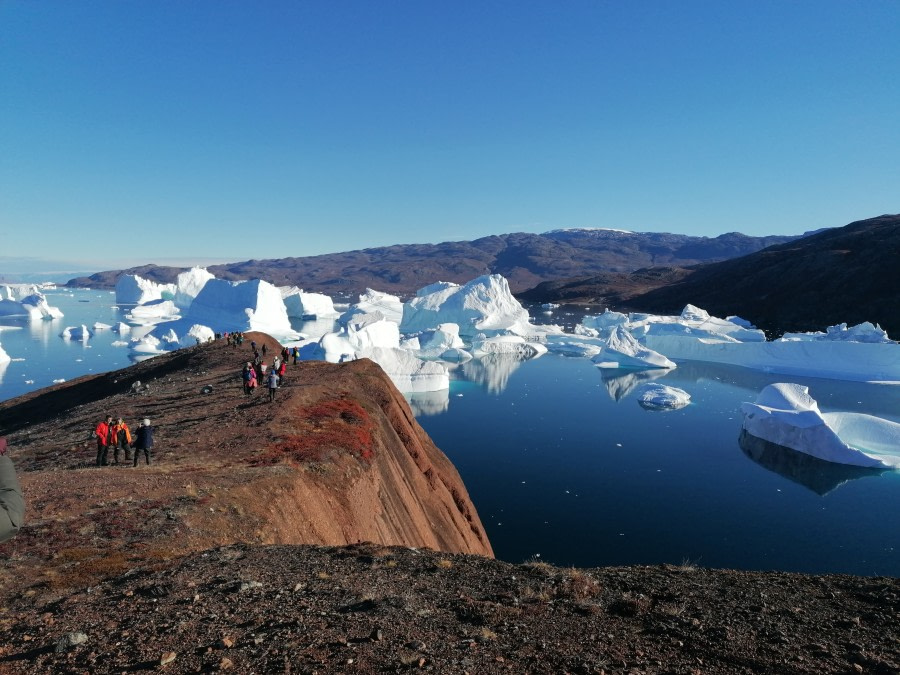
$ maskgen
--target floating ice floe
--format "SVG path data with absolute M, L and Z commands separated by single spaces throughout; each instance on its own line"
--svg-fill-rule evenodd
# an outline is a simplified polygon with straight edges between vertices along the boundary
M 900 345 L 890 339 L 880 327 L 867 323 L 848 328 L 845 324 L 829 327 L 825 332 L 809 333 L 790 333 L 777 340 L 767 342 L 763 333 L 739 317 L 719 319 L 692 305 L 687 305 L 680 316 L 663 316 L 639 313 L 625 314 L 608 311 L 601 315 L 585 317 L 573 335 L 562 338 L 547 337 L 549 349 L 576 354 L 579 348 L 590 354 L 595 340 L 610 335 L 618 329 L 628 332 L 646 347 L 672 360 L 693 360 L 735 365 L 769 372 L 861 381 L 900 381 Z M 595 359 L 606 360 L 601 353 Z
M 670 410 L 679 409 L 689 405 L 691 397 L 689 393 L 681 389 L 657 383 L 648 383 L 642 385 L 638 390 L 638 402 L 642 407 L 653 410 Z
M 119 322 L 112 328 L 112 332 L 122 335 L 131 331 L 131 326 L 123 322 Z
M 11 361 L 11 357 L 8 354 L 2 347 L 2 345 L 0 345 L 0 363 L 8 363 Z
M 490 334 L 509 332 L 527 336 L 536 330 L 531 324 L 528 312 L 512 295 L 506 279 L 499 274 L 481 276 L 463 285 L 446 282 L 439 282 L 420 289 L 415 297 L 404 305 L 400 328 L 402 333 L 415 333 L 432 329 L 441 323 L 454 323 L 458 325 L 460 336 L 469 337 L 482 333 Z
M 616 326 L 598 354 L 592 358 L 593 362 L 601 367 L 648 368 L 663 368 L 668 369 L 675 368 L 676 364 L 661 354 L 640 344 L 623 326 Z
M 100 330 L 105 330 L 110 329 L 113 327 L 111 325 L 104 323 L 98 321 L 94 323 L 92 327 L 95 331 Z
M 785 333 L 779 340 L 783 342 L 803 341 L 807 342 L 811 341 L 824 342 L 833 341 L 884 344 L 890 344 L 894 343 L 883 329 L 869 322 L 864 322 L 855 326 L 850 327 L 845 323 L 828 327 L 825 332 Z
M 87 328 L 86 324 L 81 326 L 67 327 L 60 333 L 60 337 L 75 341 L 86 341 L 94 334 Z
M 763 388 L 754 403 L 743 403 L 741 407 L 743 415 L 743 429 L 752 436 L 830 462 L 865 467 L 900 469 L 900 424 L 866 414 L 845 412 L 824 413 L 819 410 L 817 402 L 808 394 L 808 387 L 791 383 L 776 383 Z
M 335 308 L 331 297 L 323 294 L 306 292 L 296 287 L 279 287 L 289 317 L 308 319 L 332 318 L 341 315 Z

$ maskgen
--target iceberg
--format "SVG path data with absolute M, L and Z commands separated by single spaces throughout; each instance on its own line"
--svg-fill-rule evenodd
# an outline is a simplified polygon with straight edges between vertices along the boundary
M 154 301 L 174 299 L 176 288 L 174 284 L 160 284 L 136 275 L 127 274 L 120 276 L 116 283 L 115 292 L 117 304 L 134 304 L 139 305 Z
M 365 293 L 361 294 L 358 302 L 352 305 L 338 318 L 338 322 L 342 325 L 354 320 L 357 316 L 375 312 L 379 312 L 381 316 L 392 322 L 399 324 L 404 313 L 404 306 L 399 297 L 371 289 L 367 289 Z
M 880 326 L 867 322 L 848 328 L 846 323 L 828 327 L 825 332 L 786 333 L 778 340 L 783 342 L 794 341 L 838 341 L 883 344 L 889 344 L 894 342 Z
M 185 310 L 189 307 L 208 281 L 212 280 L 216 277 L 204 268 L 194 267 L 187 271 L 180 273 L 177 277 L 175 286 L 174 301 L 175 305 L 180 309 Z
M 340 313 L 336 311 L 331 297 L 323 294 L 306 292 L 296 287 L 279 287 L 289 317 L 305 319 L 317 319 L 338 317 Z
M 635 368 L 659 368 L 672 369 L 677 365 L 661 354 L 640 344 L 623 326 L 616 326 L 604 345 L 601 352 L 592 358 L 593 362 L 603 367 L 608 367 L 608 363 L 615 363 L 618 367 Z
M 131 326 L 123 322 L 119 322 L 112 328 L 112 332 L 122 335 L 131 331 Z
M 60 333 L 60 337 L 71 340 L 83 341 L 87 341 L 93 334 L 87 327 L 85 324 L 80 326 L 72 327 L 67 327 Z
M 10 362 L 12 358 L 7 354 L 0 344 L 0 364 L 6 364 Z
M 258 279 L 234 282 L 217 279 L 209 279 L 204 285 L 189 307 L 179 325 L 185 325 L 185 329 L 195 324 L 212 327 L 215 331 L 261 331 L 276 337 L 294 334 L 280 291 L 274 285 Z
M 441 360 L 459 362 L 472 358 L 471 354 L 464 349 L 465 345 L 459 335 L 459 325 L 452 323 L 439 324 L 434 330 L 428 330 L 412 336 L 404 337 L 399 347 L 416 351 L 419 358 L 430 360 Z
M 791 383 L 777 383 L 764 387 L 754 403 L 743 403 L 741 409 L 743 416 L 743 429 L 752 436 L 826 461 L 862 467 L 900 469 L 900 424 L 867 414 L 844 412 L 824 413 L 819 410 L 817 402 L 809 395 L 808 387 Z
M 359 352 L 358 357 L 373 360 L 385 371 L 399 391 L 406 393 L 436 391 L 449 389 L 449 376 L 447 368 L 441 363 L 430 361 L 423 361 L 407 351 L 399 348 L 372 347 Z
M 544 344 L 526 341 L 522 336 L 510 334 L 487 336 L 479 333 L 472 341 L 472 353 L 476 356 L 483 356 L 487 354 L 514 354 L 521 360 L 534 358 L 546 353 L 548 349 Z
M 188 347 L 215 340 L 215 333 L 210 327 L 197 324 L 193 324 L 190 328 L 178 341 L 179 347 Z
M 62 311 L 55 307 L 50 306 L 45 296 L 40 291 L 38 285 L 30 284 L 7 284 L 0 287 L 0 315 L 6 316 L 13 315 L 27 315 L 31 320 L 54 319 L 63 317 Z
M 477 277 L 462 286 L 448 282 L 439 282 L 425 287 L 416 292 L 416 297 L 403 305 L 400 329 L 403 333 L 417 333 L 445 323 L 457 323 L 461 337 L 471 337 L 480 333 L 512 332 L 521 335 L 529 335 L 536 329 L 531 325 L 529 313 L 511 294 L 507 280 L 502 275 L 494 274 Z
M 340 331 L 328 333 L 322 336 L 318 343 L 325 360 L 335 363 L 358 358 L 360 352 L 375 348 L 392 349 L 399 348 L 400 340 L 398 325 L 384 317 L 380 311 L 376 310 L 368 313 L 354 315 Z
M 681 389 L 657 383 L 649 383 L 641 386 L 638 392 L 638 401 L 641 406 L 650 410 L 670 410 L 679 409 L 689 405 L 691 397 L 687 392 Z
M 139 324 L 153 324 L 162 322 L 176 320 L 179 316 L 179 311 L 172 300 L 165 300 L 159 299 L 145 302 L 132 308 L 130 312 L 126 315 L 129 320 Z

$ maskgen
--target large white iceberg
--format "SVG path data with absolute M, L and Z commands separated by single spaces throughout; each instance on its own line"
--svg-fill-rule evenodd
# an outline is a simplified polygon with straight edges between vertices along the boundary
M 809 395 L 808 387 L 791 383 L 777 383 L 764 387 L 754 403 L 742 403 L 743 427 L 752 436 L 831 462 L 863 467 L 888 468 L 900 468 L 900 424 L 866 414 L 844 412 L 824 413 L 819 410 L 817 402 Z
M 622 326 L 616 326 L 603 346 L 602 351 L 592 358 L 593 362 L 603 367 L 608 367 L 611 363 L 618 367 L 635 368 L 663 368 L 668 369 L 675 368 L 676 364 L 661 354 L 642 345 Z
M 400 328 L 402 333 L 415 333 L 433 328 L 443 323 L 457 323 L 461 336 L 469 337 L 482 333 L 512 332 L 521 335 L 529 335 L 534 331 L 528 312 L 511 294 L 507 280 L 499 274 L 481 276 L 461 286 L 453 283 L 439 282 L 420 289 L 415 297 L 404 305 Z
M 187 271 L 183 272 L 178 275 L 175 287 L 174 302 L 176 306 L 183 310 L 187 309 L 203 288 L 207 282 L 215 278 L 214 275 L 203 268 L 195 267 Z
M 437 362 L 421 360 L 408 351 L 397 348 L 374 347 L 358 352 L 359 358 L 368 358 L 376 362 L 390 378 L 400 392 L 423 392 L 449 389 L 449 376 L 446 366 Z
M 399 348 L 400 342 L 400 336 L 397 323 L 386 319 L 379 310 L 368 313 L 355 315 L 340 331 L 328 333 L 322 336 L 319 342 L 323 358 L 328 361 L 334 363 L 357 358 L 359 352 L 375 348 L 392 349 Z
M 209 279 L 191 304 L 179 324 L 185 323 L 189 326 L 196 324 L 208 326 L 219 332 L 226 331 L 262 331 L 276 337 L 293 333 L 281 293 L 274 285 L 258 279 L 245 281 L 228 281 L 217 279 Z M 186 332 L 180 330 L 175 326 L 176 332 Z
M 0 345 L 0 364 L 10 363 L 11 358 L 5 350 Z
M 361 315 L 378 312 L 386 319 L 399 324 L 404 313 L 404 305 L 397 296 L 381 292 L 368 288 L 365 293 L 361 294 L 358 302 L 350 306 L 347 311 L 340 315 L 338 322 L 343 326 Z
M 289 317 L 309 319 L 316 319 L 336 317 L 341 313 L 336 311 L 331 297 L 325 294 L 306 292 L 296 287 L 279 287 Z
M 0 315 L 26 315 L 33 320 L 62 318 L 63 314 L 58 308 L 50 306 L 45 296 L 40 291 L 38 286 L 33 284 L 8 284 L 0 286 Z
M 115 291 L 117 304 L 143 304 L 153 301 L 174 299 L 176 288 L 174 284 L 160 284 L 136 275 L 126 274 L 119 277 L 116 284 Z

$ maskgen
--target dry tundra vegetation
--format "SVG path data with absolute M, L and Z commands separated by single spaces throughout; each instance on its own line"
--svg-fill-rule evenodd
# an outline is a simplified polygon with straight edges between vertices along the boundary
M 562 568 L 538 560 L 517 564 L 451 551 L 478 544 L 479 523 L 462 485 L 453 483 L 402 405 L 365 363 L 332 372 L 326 364 L 297 367 L 276 406 L 242 398 L 236 368 L 242 357 L 213 344 L 0 404 L 0 426 L 9 436 L 28 500 L 28 523 L 15 539 L 0 545 L 0 673 L 234 672 L 239 673 L 645 673 L 649 674 L 750 673 L 900 673 L 900 584 L 897 579 L 703 569 L 695 564 L 593 569 Z M 445 490 L 447 497 L 429 517 L 452 512 L 465 527 L 456 543 L 439 550 L 406 541 L 401 546 L 350 540 L 344 545 L 299 545 L 284 526 L 310 505 L 289 499 L 297 481 L 321 487 L 326 512 L 350 513 L 349 481 L 358 486 L 397 447 L 416 470 L 422 493 Z M 158 425 L 158 459 L 152 466 L 95 468 L 87 430 L 106 409 L 133 419 L 148 414 Z M 397 532 L 415 532 L 414 522 L 399 521 L 412 502 L 402 502 L 389 517 Z M 350 531 L 360 523 L 340 521 L 336 529 Z M 379 499 L 387 504 L 398 495 L 381 493 Z M 417 477 L 408 473 L 392 490 Z M 278 410 L 302 411 L 289 419 Z

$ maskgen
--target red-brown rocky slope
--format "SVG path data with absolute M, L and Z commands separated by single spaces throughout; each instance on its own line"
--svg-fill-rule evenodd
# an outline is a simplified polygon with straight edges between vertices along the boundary
M 249 340 L 267 344 L 270 358 L 279 345 L 270 337 L 251 332 L 241 349 L 229 346 L 222 340 L 158 357 L 118 371 L 75 380 L 0 404 L 0 433 L 6 433 L 27 501 L 26 525 L 15 539 L 0 546 L 0 594 L 13 580 L 59 587 L 82 584 L 144 563 L 233 543 L 338 545 L 366 541 L 492 556 L 491 546 L 457 471 L 415 420 L 406 401 L 376 364 L 366 359 L 338 365 L 309 361 L 290 366 L 275 403 L 268 403 L 263 389 L 249 399 L 243 395 L 239 369 L 249 356 Z M 154 464 L 95 466 L 95 442 L 89 438 L 92 429 L 107 413 L 124 418 L 133 428 L 147 416 L 156 428 Z

